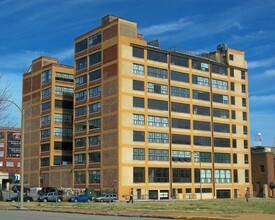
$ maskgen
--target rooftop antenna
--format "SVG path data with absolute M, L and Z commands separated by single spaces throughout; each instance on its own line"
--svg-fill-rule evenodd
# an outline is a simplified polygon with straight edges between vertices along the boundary
M 258 132 L 257 139 L 257 144 L 258 146 L 262 146 L 261 132 Z

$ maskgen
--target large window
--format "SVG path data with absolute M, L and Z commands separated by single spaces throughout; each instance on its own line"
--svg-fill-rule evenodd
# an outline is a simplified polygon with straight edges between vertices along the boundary
M 56 73 L 55 79 L 60 81 L 69 82 L 74 82 L 74 75 L 65 73 L 57 72 Z
M 209 131 L 211 130 L 210 123 L 211 122 L 197 121 L 194 120 L 193 123 L 193 128 L 194 130 Z
M 169 169 L 167 168 L 149 168 L 149 181 L 150 183 L 157 182 L 169 182 Z
M 191 162 L 191 152 L 189 151 L 185 151 L 173 150 L 172 153 L 172 161 L 188 162 Z
M 156 61 L 160 62 L 167 63 L 167 55 L 165 53 L 161 53 L 156 51 L 147 50 L 147 59 Z
M 102 37 L 101 32 L 97 32 L 99 33 L 94 34 L 89 37 L 89 47 L 91 47 L 100 43 L 101 43 L 102 39 Z
M 216 170 L 215 171 L 215 182 L 218 183 L 231 183 L 231 170 L 222 170 L 218 169 Z
M 210 116 L 210 109 L 209 107 L 201 106 L 193 105 L 193 114 L 200 115 Z
M 211 68 L 212 73 L 216 73 L 222 75 L 227 75 L 227 68 L 226 67 L 213 64 L 210 66 L 212 66 L 212 70 Z
M 49 97 L 51 94 L 51 88 L 47 88 L 47 89 L 42 90 L 42 98 Z
M 192 68 L 195 69 L 203 71 L 209 71 L 209 64 L 207 63 L 202 62 L 194 60 L 192 60 Z
M 85 75 L 87 74 L 83 75 L 79 77 L 76 78 L 75 83 L 76 86 L 82 85 L 87 83 L 87 75 Z
M 55 86 L 55 94 L 63 96 L 67 96 L 72 97 L 74 92 L 74 89 L 72 88 L 57 86 Z
M 167 79 L 168 77 L 168 71 L 166 69 L 162 69 L 154 67 L 152 67 L 148 66 L 147 70 L 148 72 L 148 76 L 150 76 L 154 77 Z
M 210 96 L 209 92 L 206 92 L 197 90 L 193 90 L 193 99 L 196 99 L 206 101 L 210 101 Z
M 87 57 L 82 57 L 84 58 L 81 58 L 77 60 L 76 61 L 76 71 L 78 71 L 86 68 L 87 66 Z
M 144 115 L 142 114 L 133 114 L 133 124 L 140 125 L 144 125 Z
M 51 109 L 51 101 L 47 101 L 49 102 L 42 103 L 42 111 L 46 111 Z
M 101 86 L 95 86 L 97 87 L 90 88 L 89 91 L 89 97 L 92 98 L 99 96 L 101 96 Z
M 209 84 L 209 78 L 195 75 L 192 75 L 192 83 L 195 84 L 203 86 L 207 86 L 208 88 Z
M 211 163 L 212 161 L 211 157 L 211 153 L 209 152 L 195 152 L 194 155 L 194 161 L 197 162 Z
M 136 183 L 144 183 L 145 181 L 145 168 L 141 167 L 134 167 L 133 170 L 133 182 Z
M 86 147 L 86 137 L 82 137 L 84 138 L 76 138 L 74 141 L 75 145 L 73 146 L 76 148 Z
M 168 143 L 168 134 L 164 133 L 150 132 L 148 132 L 148 142 L 153 143 Z
M 74 184 L 85 184 L 86 182 L 86 174 L 85 176 L 86 171 L 75 171 L 74 174 Z
M 50 137 L 50 129 L 45 129 L 47 130 L 41 130 L 41 138 L 46 138 Z
M 72 137 L 72 132 L 73 134 L 72 128 L 54 128 L 54 136 L 57 137 Z
M 172 112 L 189 113 L 190 113 L 190 105 L 188 104 L 182 103 L 172 102 L 172 107 L 171 105 L 172 109 Z
M 86 100 L 87 98 L 87 92 L 88 91 L 85 90 L 75 93 L 75 100 L 77 101 Z
M 80 41 L 75 44 L 75 53 L 81 52 L 82 51 L 86 49 L 87 49 L 87 39 L 87 38 Z
M 69 109 L 72 110 L 73 108 L 73 101 L 59 100 L 55 100 L 55 108 Z
M 226 133 L 230 133 L 230 128 L 229 124 L 215 123 L 214 124 L 214 131 L 217 132 Z
M 172 119 L 172 127 L 175 128 L 186 129 L 190 129 L 190 120 L 183 119 L 173 118 Z
M 100 184 L 100 170 L 92 170 L 90 171 L 89 172 L 89 184 Z
M 47 83 L 51 82 L 52 77 L 52 73 L 50 69 L 48 70 L 47 70 L 43 72 L 42 73 L 42 85 Z
M 49 166 L 50 164 L 50 160 L 47 156 L 47 158 L 42 158 L 40 159 L 40 163 L 41 167 Z
M 173 55 L 171 55 L 171 64 L 172 64 L 185 67 L 189 67 L 189 60 L 187 58 L 175 56 Z
M 144 98 L 137 97 L 133 97 L 133 107 L 145 108 L 144 107 Z
M 230 103 L 228 101 L 228 96 L 226 95 L 217 94 L 213 93 L 213 102 L 225 104 L 226 104 Z
M 173 182 L 178 183 L 191 183 L 191 169 L 189 168 L 173 168 Z
M 188 98 L 190 97 L 190 93 L 189 89 L 185 88 L 175 87 L 176 86 L 171 86 L 171 96 L 175 96 L 180 97 Z
M 172 134 L 172 143 L 175 144 L 184 144 L 189 145 L 191 144 L 190 135 L 186 135 Z
M 148 108 L 151 109 L 162 110 L 166 110 L 167 112 L 168 108 L 168 102 L 166 101 L 152 99 L 148 99 Z
M 133 160 L 145 160 L 145 149 L 143 148 L 134 148 L 133 151 Z
M 190 83 L 189 82 L 189 74 L 175 71 L 171 71 L 171 80 L 182 82 Z
M 134 80 L 133 81 L 133 90 L 142 91 L 144 91 L 144 81 Z
M 230 139 L 226 138 L 214 138 L 214 146 L 219 147 L 230 147 Z
M 75 132 L 82 132 L 86 131 L 86 126 L 87 128 L 86 123 L 86 121 L 82 122 L 79 122 L 75 123 Z
M 94 71 L 89 73 L 89 80 L 90 82 L 93 81 L 100 79 L 101 79 L 101 69 Z
M 148 152 L 148 160 L 153 161 L 168 161 L 169 159 L 169 151 L 167 150 L 151 149 L 149 149 Z
M 89 113 L 91 114 L 99 112 L 101 112 L 101 102 L 97 102 L 97 103 L 90 104 L 89 107 Z
M 133 141 L 142 142 L 146 141 L 145 140 L 145 136 L 144 131 L 133 131 Z
M 89 130 L 96 129 L 100 129 L 101 127 L 101 119 L 99 118 L 95 119 L 93 119 L 89 121 Z
M 50 124 L 50 117 L 51 119 L 50 115 L 46 115 L 48 116 L 42 116 L 41 119 L 41 124 L 43 124 L 41 125 Z
M 168 118 L 166 117 L 152 116 L 148 116 L 148 124 L 149 126 L 164 127 L 168 127 Z
M 195 177 L 195 183 L 211 183 L 212 181 L 212 170 L 210 169 L 195 169 L 194 175 Z
M 86 115 L 87 107 L 86 106 L 82 106 L 82 107 L 75 108 L 75 117 L 84 116 Z
M 92 152 L 90 153 L 89 154 L 89 161 L 90 165 L 92 163 L 100 163 L 100 152 Z
M 223 109 L 213 108 L 213 115 L 214 117 L 225 118 L 229 118 L 229 110 Z
M 101 136 L 100 135 L 96 135 L 94 136 L 90 136 L 89 139 L 89 146 L 97 146 L 101 144 Z
M 148 83 L 147 86 L 148 92 L 154 93 L 163 94 L 167 95 L 168 93 L 168 89 L 167 85 L 164 85 L 152 83 Z
M 94 53 L 89 56 L 89 65 L 91 66 L 101 62 L 101 51 Z
M 139 64 L 133 64 L 133 73 L 135 74 L 144 75 L 144 66 Z
M 215 88 L 226 90 L 228 90 L 228 82 L 220 80 L 214 79 L 212 79 L 212 87 Z
M 133 52 L 132 50 L 133 57 L 142 58 L 144 58 L 144 49 L 143 48 L 133 47 Z
M 211 139 L 210 137 L 198 136 L 194 136 L 194 145 L 205 146 L 211 146 Z
M 231 163 L 231 158 L 229 153 L 215 153 L 215 163 Z
M 54 117 L 54 121 L 58 123 L 62 123 L 71 124 L 72 122 L 72 115 L 66 114 L 61 114 L 55 113 Z

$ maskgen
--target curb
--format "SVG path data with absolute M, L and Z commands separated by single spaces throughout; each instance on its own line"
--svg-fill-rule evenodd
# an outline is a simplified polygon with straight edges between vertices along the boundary
M 176 216 L 175 219 L 193 220 L 229 220 L 236 219 L 236 217 L 232 217 L 228 218 L 229 217 L 213 217 L 197 216 Z

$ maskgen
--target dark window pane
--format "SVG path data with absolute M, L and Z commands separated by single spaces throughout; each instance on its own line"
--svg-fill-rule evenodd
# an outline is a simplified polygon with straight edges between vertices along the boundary
M 136 47 L 133 47 L 133 57 L 144 58 L 144 49 Z
M 189 74 L 185 73 L 183 73 L 175 71 L 171 71 L 171 80 L 173 80 L 183 82 L 189 83 Z
M 171 58 L 171 64 L 177 65 L 180 66 L 189 67 L 189 60 L 186 58 L 176 56 L 172 55 Z

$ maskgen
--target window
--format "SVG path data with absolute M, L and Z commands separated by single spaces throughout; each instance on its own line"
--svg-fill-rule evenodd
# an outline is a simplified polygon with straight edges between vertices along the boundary
M 101 127 L 101 119 L 99 118 L 97 119 L 93 119 L 89 121 L 89 130 L 98 129 L 102 128 Z
M 72 134 L 73 132 L 71 128 L 54 128 L 54 136 L 57 137 L 72 137 Z
M 230 82 L 230 89 L 231 91 L 235 91 L 235 86 L 234 82 Z
M 212 87 L 215 88 L 226 90 L 228 90 L 228 82 L 220 80 L 214 79 L 212 79 Z
M 230 133 L 230 128 L 229 124 L 215 123 L 214 124 L 214 132 L 229 133 Z
M 230 139 L 226 138 L 214 138 L 214 146 L 219 147 L 230 147 Z
M 210 108 L 208 107 L 193 105 L 193 114 L 200 115 L 210 116 Z
M 149 149 L 148 152 L 148 160 L 151 161 L 168 161 L 169 159 L 169 151 L 167 150 L 151 149 Z
M 183 88 L 171 86 L 171 96 L 175 96 L 180 97 L 188 98 L 190 97 L 190 93 L 189 89 L 185 88 Z
M 84 137 L 82 138 L 77 138 L 74 140 L 75 146 L 75 148 L 86 147 L 86 138 Z
M 47 130 L 42 130 L 41 133 L 41 138 L 46 138 L 50 137 L 50 129 L 45 129 Z
M 146 141 L 145 140 L 145 136 L 144 131 L 133 131 L 133 141 L 142 142 Z
M 41 144 L 41 152 L 45 152 L 50 151 L 50 144 L 48 143 L 46 144 Z
M 99 112 L 101 112 L 101 102 L 97 102 L 97 103 L 90 104 L 89 107 L 89 113 L 91 114 Z
M 195 121 L 194 119 L 193 124 L 193 128 L 194 130 L 209 131 L 211 130 L 210 126 L 210 122 L 199 121 Z
M 43 72 L 42 73 L 42 85 L 47 83 L 51 82 L 52 74 L 51 70 L 47 70 Z
M 190 105 L 188 104 L 180 103 L 172 102 L 172 112 L 177 112 L 186 113 L 190 113 Z
M 133 160 L 145 160 L 145 149 L 143 148 L 134 148 L 133 151 Z
M 247 120 L 247 113 L 246 112 L 242 112 L 244 122 L 245 121 Z
M 264 165 L 260 165 L 260 172 L 263 173 L 265 172 L 265 166 Z
M 72 163 L 72 159 L 71 156 L 54 156 L 54 165 L 65 165 L 70 164 Z
M 82 122 L 75 123 L 75 132 L 82 132 L 86 131 L 86 121 Z
M 101 69 L 94 71 L 89 73 L 89 80 L 90 82 L 93 81 L 100 79 L 101 79 Z
M 62 123 L 71 124 L 72 122 L 72 115 L 66 114 L 59 114 L 55 113 L 54 117 L 54 121 L 58 123 Z
M 133 64 L 133 73 L 136 74 L 140 75 L 144 75 L 144 66 L 139 64 Z
M 168 127 L 168 118 L 166 117 L 150 116 L 148 116 L 148 124 L 149 126 L 164 127 Z
M 171 80 L 182 82 L 190 83 L 189 82 L 189 74 L 175 71 L 171 71 Z
M 86 49 L 87 49 L 87 38 L 85 39 L 80 41 L 75 44 L 75 53 L 81 52 L 82 51 Z
M 235 97 L 233 96 L 231 96 L 231 105 L 235 105 Z
M 73 108 L 73 101 L 59 100 L 55 100 L 55 108 L 59 108 L 68 109 L 72 110 Z
M 156 84 L 152 83 L 148 83 L 147 86 L 147 91 L 153 93 L 163 94 L 167 95 L 168 93 L 167 85 Z
M 59 95 L 64 96 L 72 97 L 74 92 L 74 89 L 72 88 L 57 86 L 55 86 L 55 94 Z
M 198 136 L 194 136 L 194 145 L 205 146 L 211 146 L 211 138 L 209 137 Z
M 143 81 L 133 80 L 133 90 L 142 91 L 144 91 L 144 82 Z
M 195 84 L 203 86 L 207 86 L 208 88 L 209 84 L 209 78 L 195 75 L 192 75 L 192 83 Z
M 245 134 L 249 133 L 247 131 L 247 126 L 243 126 L 243 134 L 247 135 Z
M 102 39 L 102 37 L 101 32 L 99 32 L 95 34 L 90 36 L 89 39 L 89 47 L 91 47 L 100 43 L 101 43 Z
M 101 62 L 101 51 L 94 53 L 90 55 L 89 56 L 89 65 L 91 66 Z
M 90 153 L 89 154 L 89 161 L 90 165 L 92 163 L 100 163 L 100 152 L 92 152 Z
M 244 140 L 244 149 L 247 149 L 248 147 L 248 140 Z
M 49 102 L 42 103 L 42 111 L 46 111 L 51 109 L 51 101 L 47 101 Z
M 215 153 L 215 163 L 231 163 L 231 161 L 230 154 L 226 153 Z
M 229 118 L 229 110 L 223 109 L 213 108 L 213 115 L 214 117 L 225 118 Z
M 206 92 L 197 90 L 193 90 L 193 99 L 196 99 L 206 101 L 210 101 L 210 97 L 209 92 Z
M 3 161 L 0 161 L 0 167 L 3 167 Z
M 168 71 L 166 69 L 162 69 L 148 66 L 147 70 L 148 72 L 148 76 L 152 76 L 153 77 L 167 79 L 168 77 Z
M 172 118 L 172 127 L 175 128 L 186 129 L 190 129 L 190 120 L 182 119 Z M 168 123 L 168 118 L 167 121 Z
M 172 64 L 185 67 L 189 67 L 189 60 L 187 58 L 175 56 L 173 55 L 171 55 L 171 64 Z
M 48 116 L 42 116 L 41 119 L 41 123 L 42 125 L 49 124 L 50 124 L 50 115 L 46 115 Z
M 144 183 L 145 181 L 145 168 L 143 167 L 133 167 L 133 182 L 136 183 Z
M 91 170 L 93 171 L 89 171 L 89 184 L 100 184 L 100 170 Z
M 0 148 L 3 148 L 4 147 L 4 143 L 0 143 Z
M 231 117 L 232 119 L 236 119 L 236 112 L 237 111 L 233 110 L 231 112 Z
M 87 74 L 83 75 L 79 77 L 77 77 L 75 82 L 76 86 L 82 85 L 87 83 L 87 75 L 85 75 Z
M 144 58 L 144 49 L 136 47 L 133 47 L 133 57 L 142 58 Z
M 245 170 L 245 182 L 248 183 L 249 181 L 249 170 Z
M 169 169 L 167 168 L 150 168 L 149 166 L 149 183 L 158 182 L 169 182 Z
M 173 150 L 172 153 L 172 161 L 185 162 L 191 162 L 191 152 L 189 151 L 183 151 Z
M 49 97 L 51 94 L 51 88 L 47 88 L 47 89 L 42 90 L 42 98 Z
M 216 73 L 222 75 L 226 75 L 227 77 L 227 68 L 226 67 L 213 64 L 211 66 L 213 67 L 211 69 L 212 73 Z
M 232 68 L 230 68 L 230 76 L 233 77 L 234 77 L 234 69 Z
M 246 93 L 246 85 L 242 84 L 241 87 L 241 89 L 242 93 Z
M 246 75 L 245 71 L 241 71 L 241 79 L 245 80 L 246 79 Z
M 242 106 L 245 107 L 246 107 L 246 98 L 242 98 Z
M 147 59 L 150 60 L 156 61 L 160 62 L 167 63 L 167 56 L 166 54 L 155 51 L 147 50 Z
M 84 58 L 81 58 L 77 60 L 76 61 L 76 71 L 79 71 L 86 68 L 87 66 L 87 57 L 82 57 Z
M 248 154 L 244 154 L 244 163 L 246 164 L 250 163 L 249 162 Z
M 68 82 L 74 82 L 74 75 L 65 73 L 57 72 L 56 73 L 55 79 L 59 81 Z
M 168 134 L 166 133 L 149 132 L 148 132 L 148 142 L 153 143 L 168 143 Z
M 228 96 L 227 95 L 217 94 L 213 93 L 213 102 L 225 104 L 228 104 Z
M 237 157 L 238 159 L 237 154 L 233 154 L 233 163 L 236 164 L 238 163 Z
M 102 93 L 101 88 L 101 86 L 95 86 L 97 87 L 90 88 L 89 91 L 89 97 L 92 98 L 96 97 L 101 96 L 101 91 Z
M 234 55 L 233 54 L 229 54 L 229 59 L 233 61 L 234 59 Z
M 100 135 L 96 135 L 94 136 L 90 136 L 89 139 L 89 146 L 97 146 L 101 144 L 101 136 Z
M 152 99 L 148 99 L 148 108 L 151 109 L 162 110 L 166 110 L 167 112 L 168 108 L 168 102 L 166 101 Z
M 138 125 L 144 125 L 144 115 L 142 114 L 133 114 L 133 124 Z
M 236 134 L 236 125 L 232 125 L 232 133 L 235 134 Z
M 192 68 L 195 69 L 203 71 L 209 71 L 209 67 L 208 63 L 200 62 L 201 61 L 192 60 Z
M 195 183 L 211 183 L 212 181 L 212 170 L 210 169 L 195 169 L 194 175 Z
M 222 170 L 219 169 L 215 170 L 215 183 L 231 183 L 231 170 Z
M 4 157 L 4 151 L 0 151 L 0 157 Z
M 232 139 L 232 144 L 233 148 L 237 148 L 237 140 L 236 139 Z
M 234 183 L 238 183 L 238 170 L 233 169 L 235 170 L 233 170 L 234 174 L 233 173 L 234 176 Z
M 86 182 L 86 171 L 75 171 L 74 174 L 74 184 L 85 184 Z
M 40 161 L 40 166 L 42 167 L 49 166 L 50 165 L 50 161 L 49 158 L 41 158 Z
M 72 144 L 71 142 L 67 142 L 61 141 L 63 142 L 58 141 L 54 141 L 54 150 L 65 151 L 71 152 L 72 150 Z
M 190 135 L 186 135 L 172 134 L 172 143 L 175 144 L 184 144 L 189 145 L 191 144 Z
M 144 107 L 144 98 L 137 97 L 133 97 L 133 107 L 145 108 Z
M 86 115 L 87 107 L 86 106 L 82 106 L 82 107 L 75 108 L 75 117 L 84 116 Z
M 189 168 L 173 168 L 173 182 L 178 183 L 191 183 L 191 169 Z
M 211 157 L 211 153 L 209 152 L 194 152 L 194 162 L 202 162 L 211 163 L 212 161 Z
M 87 98 L 87 92 L 88 91 L 85 90 L 75 93 L 75 100 L 77 101 L 86 100 Z

